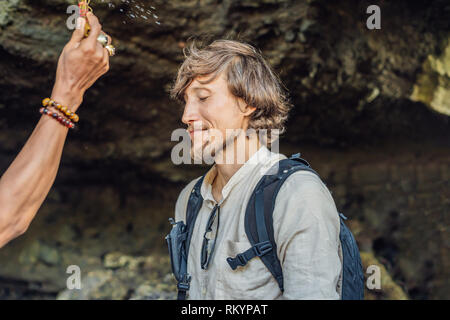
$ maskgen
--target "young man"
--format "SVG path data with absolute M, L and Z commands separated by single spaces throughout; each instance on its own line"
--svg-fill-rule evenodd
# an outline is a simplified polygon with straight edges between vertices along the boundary
M 261 54 L 250 45 L 236 41 L 220 40 L 200 49 L 193 44 L 186 54 L 186 58 L 179 71 L 171 95 L 185 103 L 182 120 L 186 125 L 192 141 L 191 155 L 195 160 L 213 156 L 215 163 L 205 176 L 200 190 L 203 201 L 195 223 L 189 248 L 187 269 L 191 277 L 189 293 L 189 299 L 337 299 L 341 297 L 342 259 L 339 237 L 340 224 L 336 206 L 328 189 L 314 173 L 303 171 L 293 173 L 283 184 L 277 196 L 273 213 L 274 238 L 277 245 L 277 255 L 282 267 L 284 283 L 284 293 L 279 288 L 278 283 L 259 258 L 252 259 L 243 267 L 232 270 L 226 257 L 233 257 L 251 247 L 244 228 L 244 219 L 247 205 L 257 183 L 270 168 L 286 156 L 269 151 L 257 134 L 246 135 L 248 128 L 260 133 L 262 129 L 283 131 L 290 105 L 282 89 L 281 83 Z M 176 203 L 175 221 L 186 221 L 186 213 L 189 197 L 198 178 L 183 189 Z
M 68 129 L 47 115 L 42 115 L 40 120 L 30 137 L 18 155 L 0 179 L 0 248 L 26 231 L 31 222 L 48 193 L 55 179 Z M 71 39 L 64 48 L 58 62 L 55 84 L 52 92 L 51 99 L 75 112 L 81 104 L 85 91 L 101 76 L 109 70 L 109 52 L 96 40 L 102 30 L 98 20 L 91 12 L 87 16 L 91 29 L 90 36 L 84 39 L 84 30 L 85 18 L 80 18 Z M 52 112 L 60 114 L 57 110 L 53 110 L 49 107 Z M 112 41 L 109 37 L 108 42 Z

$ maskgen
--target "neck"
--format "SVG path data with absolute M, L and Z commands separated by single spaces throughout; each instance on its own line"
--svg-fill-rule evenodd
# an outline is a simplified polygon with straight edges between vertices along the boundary
M 215 160 L 216 160 L 215 165 L 217 170 L 217 174 L 213 184 L 213 188 L 216 194 L 221 194 L 221 191 L 234 174 L 257 152 L 261 146 L 257 135 L 252 135 L 248 138 L 244 133 L 235 138 L 233 142 L 227 146 L 224 150 L 216 155 Z

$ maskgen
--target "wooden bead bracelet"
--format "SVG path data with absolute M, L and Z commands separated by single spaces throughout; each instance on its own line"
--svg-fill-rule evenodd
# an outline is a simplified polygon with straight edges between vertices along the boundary
M 65 106 L 63 106 L 60 104 L 54 101 L 49 98 L 45 98 L 42 102 L 42 105 L 45 107 L 54 107 L 58 110 L 62 112 L 68 119 L 76 123 L 77 122 L 79 121 L 79 116 L 70 110 Z

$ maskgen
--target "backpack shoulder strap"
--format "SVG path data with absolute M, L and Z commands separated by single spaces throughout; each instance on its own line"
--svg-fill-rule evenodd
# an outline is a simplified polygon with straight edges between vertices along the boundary
M 186 253 L 190 252 L 189 251 L 190 243 L 192 235 L 193 228 L 194 228 L 198 213 L 200 210 L 203 202 L 203 198 L 200 191 L 203 181 L 205 176 L 202 176 L 196 183 L 193 188 L 189 197 L 186 210 L 186 224 L 188 232 L 186 243 Z
M 184 242 L 184 246 L 180 247 L 181 253 L 181 264 L 180 268 L 181 272 L 184 276 L 178 283 L 177 287 L 178 289 L 178 300 L 185 300 L 188 289 L 189 291 L 191 276 L 187 272 L 187 264 L 191 239 L 197 216 L 201 208 L 203 201 L 200 190 L 204 177 L 203 175 L 196 183 L 193 188 L 189 197 L 187 205 L 186 214 L 186 237 Z
M 317 174 L 310 166 L 306 160 L 300 158 L 300 154 L 297 154 L 288 159 L 281 160 L 268 171 L 274 173 L 262 177 L 256 186 L 247 206 L 245 218 L 245 230 L 252 247 L 244 252 L 239 254 L 234 258 L 229 257 L 227 261 L 233 270 L 240 266 L 244 266 L 251 259 L 257 256 L 261 258 L 262 261 L 277 281 L 281 291 L 284 291 L 282 268 L 277 255 L 277 246 L 274 237 L 273 222 L 273 218 L 272 214 L 274 209 L 276 197 L 285 180 L 292 174 L 300 170 L 310 171 Z

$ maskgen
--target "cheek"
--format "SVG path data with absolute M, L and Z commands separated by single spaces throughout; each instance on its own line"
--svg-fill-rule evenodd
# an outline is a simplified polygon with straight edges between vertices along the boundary
M 223 104 L 218 104 L 214 103 L 207 106 L 207 108 L 201 108 L 200 115 L 201 113 L 202 118 L 214 128 L 221 129 L 235 129 L 241 127 L 243 117 L 240 111 L 233 103 L 228 101 L 227 103 Z
M 209 125 L 211 125 L 213 122 L 214 124 L 214 115 L 218 113 L 214 110 L 214 108 L 209 107 L 211 106 L 204 105 L 198 108 L 201 119 L 201 121 Z

